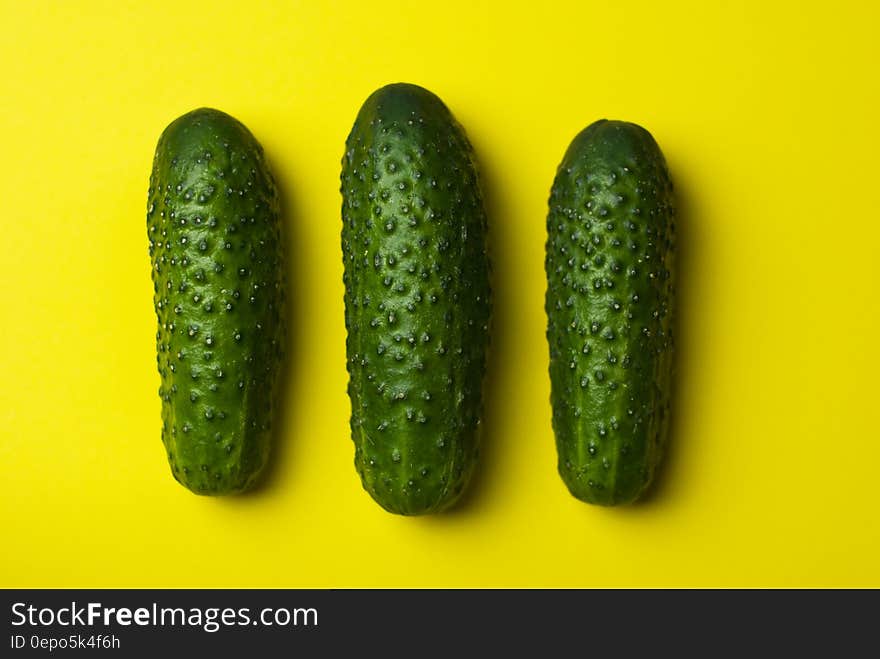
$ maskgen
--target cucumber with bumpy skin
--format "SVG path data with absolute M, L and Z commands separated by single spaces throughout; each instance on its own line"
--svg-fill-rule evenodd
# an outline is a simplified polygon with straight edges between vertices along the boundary
M 174 478 L 195 493 L 219 495 L 242 491 L 253 485 L 268 459 L 278 375 L 283 349 L 285 293 L 278 194 L 261 147 L 245 126 L 224 112 L 205 108 L 186 113 L 170 124 L 161 135 L 155 153 L 149 191 L 147 222 L 158 329 L 156 337 L 162 408 L 162 438 Z
M 560 475 L 574 497 L 590 503 L 606 505 L 629 503 L 639 498 L 652 481 L 665 444 L 668 425 L 673 344 L 672 315 L 674 288 L 675 216 L 673 190 L 664 157 L 650 133 L 633 123 L 601 120 L 587 127 L 572 142 L 558 168 L 549 201 L 546 252 L 548 338 L 550 353 L 551 401 Z
M 411 515 L 441 511 L 456 502 L 466 485 L 477 460 L 490 309 L 489 264 L 486 252 L 486 219 L 473 153 L 464 131 L 437 96 L 416 85 L 394 84 L 375 91 L 362 106 L 347 141 L 341 176 L 347 365 L 350 376 L 351 430 L 355 446 L 355 464 L 364 487 L 381 506 L 392 513 Z

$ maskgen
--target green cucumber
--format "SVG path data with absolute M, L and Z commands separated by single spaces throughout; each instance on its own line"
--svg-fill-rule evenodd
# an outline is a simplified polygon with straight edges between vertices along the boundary
M 437 512 L 453 504 L 465 488 L 477 460 L 481 428 L 482 396 L 490 314 L 489 262 L 486 251 L 486 218 L 473 152 L 464 131 L 438 97 L 419 86 L 396 83 L 377 90 L 364 102 L 347 140 L 341 175 L 347 364 L 352 412 L 350 422 L 355 449 L 355 464 L 364 488 L 387 511 L 407 515 Z
M 548 282 L 546 295 L 547 333 L 550 356 L 552 422 L 557 448 L 559 473 L 573 496 L 587 502 L 606 506 L 634 502 L 650 485 L 664 449 L 668 427 L 673 346 L 672 321 L 674 289 L 675 209 L 672 185 L 664 157 L 650 133 L 633 123 L 601 120 L 587 127 L 572 142 L 558 168 L 549 201 L 545 266 Z
M 283 353 L 285 283 L 280 232 L 279 197 L 261 147 L 245 126 L 224 112 L 203 108 L 182 115 L 164 130 L 156 148 L 149 188 L 147 222 L 158 331 L 156 337 L 162 411 L 162 437 L 173 476 L 194 493 L 220 495 L 246 490 L 255 482 L 267 462 L 279 369 Z

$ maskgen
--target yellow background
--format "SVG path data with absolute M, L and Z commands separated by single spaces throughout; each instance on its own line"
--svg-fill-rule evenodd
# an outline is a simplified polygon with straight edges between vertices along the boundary
M 877 8 L 870 2 L 384 2 L 3 2 L 0 11 L 0 360 L 0 586 L 880 586 L 880 436 L 878 418 L 880 237 Z M 483 169 L 489 206 L 497 314 L 487 394 L 486 439 L 480 471 L 465 502 L 449 515 L 407 519 L 384 513 L 362 489 L 353 466 L 345 372 L 339 174 L 344 141 L 359 106 L 373 89 L 395 80 L 421 83 L 441 96 L 467 129 Z M 220 500 L 193 496 L 173 480 L 162 449 L 145 210 L 150 163 L 158 134 L 174 117 L 201 105 L 220 107 L 245 122 L 263 144 L 288 202 L 294 332 L 280 439 L 268 481 L 253 494 Z M 573 135 L 601 116 L 636 121 L 652 131 L 668 158 L 681 204 L 679 368 L 670 452 L 657 487 L 645 504 L 603 510 L 573 500 L 557 475 L 551 427 L 543 303 L 546 201 L 556 166 Z

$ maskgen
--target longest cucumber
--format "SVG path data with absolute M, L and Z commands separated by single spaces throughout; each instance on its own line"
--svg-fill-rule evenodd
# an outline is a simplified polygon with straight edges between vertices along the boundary
M 155 153 L 149 191 L 147 222 L 158 329 L 156 337 L 162 411 L 162 438 L 174 478 L 198 494 L 225 494 L 245 490 L 254 483 L 267 461 L 279 368 L 283 350 L 285 294 L 278 193 L 260 145 L 244 125 L 223 112 L 203 107 L 174 120 L 161 135 Z
M 388 512 L 410 515 L 440 511 L 455 503 L 472 474 L 479 448 L 482 402 L 481 387 L 485 368 L 490 310 L 489 263 L 486 251 L 486 217 L 472 150 L 463 130 L 439 98 L 419 86 L 396 83 L 377 90 L 364 102 L 347 140 L 341 175 L 347 364 L 352 412 L 350 422 L 355 448 L 355 464 L 365 489 Z
M 549 341 L 552 415 L 561 477 L 574 497 L 590 503 L 608 505 L 633 502 L 649 487 L 662 454 L 668 427 L 673 340 L 671 324 L 674 292 L 675 212 L 672 186 L 664 157 L 650 133 L 633 123 L 601 120 L 587 127 L 571 143 L 558 169 L 549 201 L 546 250 L 548 337 Z

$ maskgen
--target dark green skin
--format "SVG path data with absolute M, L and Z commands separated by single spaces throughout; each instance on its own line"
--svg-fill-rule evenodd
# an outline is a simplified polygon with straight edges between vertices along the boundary
M 244 491 L 254 483 L 267 461 L 284 332 L 284 281 L 278 194 L 260 145 L 244 125 L 228 115 L 213 109 L 197 109 L 177 119 L 166 128 L 157 144 L 150 183 L 147 218 L 155 307 L 158 320 L 157 344 L 162 406 L 162 438 L 174 478 L 195 493 L 217 495 Z
M 477 462 L 490 311 L 489 263 L 486 251 L 486 217 L 472 150 L 463 130 L 440 99 L 422 87 L 396 83 L 377 90 L 364 102 L 348 139 L 341 174 L 347 366 L 350 375 L 351 429 L 355 447 L 355 464 L 365 489 L 387 511 L 407 515 L 436 512 L 453 505 L 465 487 Z
M 561 477 L 574 496 L 588 503 L 610 505 L 630 503 L 639 498 L 651 483 L 666 441 L 670 399 L 675 236 L 673 190 L 664 157 L 650 133 L 633 123 L 601 120 L 589 126 L 574 139 L 558 169 L 549 201 L 546 252 L 548 336 L 550 359 L 552 418 Z

